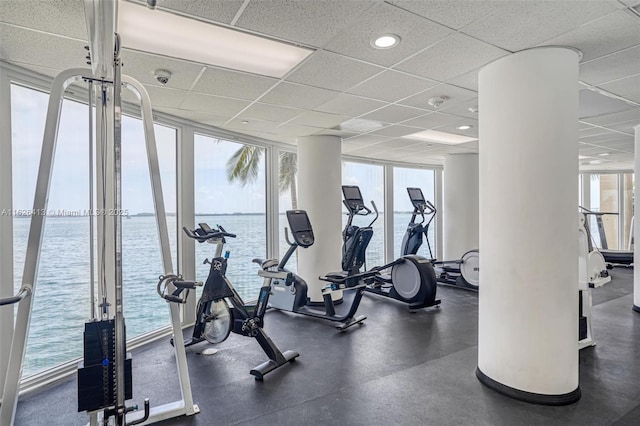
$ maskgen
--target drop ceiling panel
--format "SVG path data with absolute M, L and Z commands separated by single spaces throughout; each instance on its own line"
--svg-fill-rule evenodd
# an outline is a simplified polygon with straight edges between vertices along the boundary
M 16 63 L 14 62 L 16 64 L 40 74 L 54 78 L 56 76 L 62 71 L 62 69 L 45 67 L 37 66 L 33 65 Z
M 224 127 L 242 132 L 244 131 L 265 132 L 275 133 L 274 131 L 279 124 L 276 122 L 256 120 L 251 120 L 247 123 L 243 123 L 244 120 L 238 118 L 234 118 L 225 124 Z
M 181 109 L 204 112 L 226 116 L 234 116 L 249 105 L 249 102 L 240 100 L 191 92 L 186 95 L 184 102 L 182 104 Z
M 628 121 L 635 121 L 640 123 L 640 108 L 635 108 L 630 110 L 622 112 L 611 114 L 606 115 L 598 117 L 589 118 L 584 120 L 587 124 L 588 123 L 601 126 L 608 126 L 616 123 L 620 123 Z
M 136 79 L 146 85 L 159 85 L 154 76 L 154 71 L 158 69 L 166 69 L 172 73 L 169 83 L 163 87 L 177 89 L 182 89 L 186 90 L 190 89 L 192 85 L 201 72 L 204 66 L 185 61 L 163 57 L 131 50 L 127 49 L 123 49 L 121 54 L 123 65 L 123 73 L 128 75 Z
M 313 46 L 321 47 L 344 27 L 353 22 L 365 11 L 372 6 L 372 2 L 356 0 L 344 1 L 317 0 L 311 1 L 292 1 L 263 0 L 250 2 L 236 23 L 237 26 L 280 38 Z
M 356 117 L 371 111 L 382 107 L 386 105 L 385 102 L 364 98 L 343 93 L 316 108 L 314 110 L 325 112 L 335 113 L 351 117 Z
M 390 137 L 370 134 L 364 134 L 344 140 L 350 144 L 355 144 L 363 146 L 367 145 L 371 145 L 375 144 L 391 139 Z
M 181 104 L 185 98 L 186 94 L 185 90 L 178 90 L 169 88 L 146 85 L 145 87 L 150 97 L 153 108 L 158 107 L 166 107 L 173 108 L 176 106 Z
M 479 141 L 477 140 L 475 141 L 474 141 L 463 143 L 458 145 L 459 147 L 468 149 L 474 152 L 477 152 L 479 148 Z
M 77 0 L 58 0 L 38 1 L 38 2 L 22 0 L 2 0 L 0 10 L 0 22 L 4 22 L 26 27 L 46 32 L 77 38 L 83 40 L 87 40 L 87 35 L 84 10 L 81 2 L 79 5 Z
M 611 133 L 609 130 L 599 127 L 592 127 L 590 126 L 584 129 L 580 130 L 579 129 L 578 135 L 579 139 L 586 138 L 593 136 L 606 134 Z
M 393 125 L 375 131 L 370 134 L 385 136 L 394 137 L 398 137 L 416 133 L 424 130 L 420 128 L 400 125 Z
M 411 1 L 399 0 L 392 0 L 390 3 L 421 16 L 440 23 L 454 29 L 459 29 L 469 24 L 474 21 L 492 13 L 500 8 L 502 2 L 496 1 L 462 1 L 440 0 L 431 0 L 427 2 L 423 0 L 415 0 Z
M 261 103 L 254 103 L 241 113 L 237 118 L 246 119 L 253 119 L 273 121 L 284 122 L 289 120 L 299 115 L 304 112 L 303 110 Z
M 629 100 L 640 103 L 640 73 L 638 75 L 619 80 L 611 83 L 598 85 L 600 88 Z
M 72 68 L 88 68 L 85 57 L 88 53 L 84 48 L 85 42 L 75 40 L 63 37 L 59 37 L 25 29 L 0 24 L 0 58 L 14 63 L 52 68 L 59 68 L 62 64 L 63 69 Z
M 418 127 L 425 129 L 431 129 L 448 124 L 454 123 L 460 120 L 460 117 L 455 116 L 441 113 L 434 112 L 405 122 L 402 125 Z
M 452 33 L 448 28 L 386 3 L 381 3 L 366 12 L 353 23 L 339 33 L 324 47 L 328 50 L 381 65 L 390 66 L 412 54 L 434 43 Z M 370 42 L 382 34 L 394 34 L 400 36 L 400 43 L 392 49 L 375 49 Z
M 479 126 L 477 120 L 473 119 L 466 118 L 453 123 L 442 126 L 436 128 L 437 131 L 460 135 L 474 138 L 478 138 Z M 456 128 L 463 125 L 468 125 L 472 126 L 470 129 L 462 130 Z
M 612 129 L 617 130 L 628 133 L 629 134 L 633 134 L 634 132 L 634 127 L 638 125 L 640 125 L 640 120 L 629 120 L 631 121 L 627 121 L 608 125 L 608 127 Z
M 338 92 L 328 90 L 304 85 L 286 82 L 281 82 L 260 99 L 263 102 L 304 109 L 313 109 L 336 96 Z
M 508 52 L 463 34 L 455 34 L 450 36 L 394 67 L 407 72 L 424 77 L 440 81 L 445 81 L 457 76 L 464 74 L 507 54 Z
M 640 37 L 639 22 L 622 10 L 617 11 L 580 27 L 570 32 L 546 41 L 540 44 L 547 45 L 558 45 L 571 46 L 579 49 L 583 54 L 582 62 L 583 62 L 633 46 L 640 43 Z
M 197 122 L 207 124 L 218 127 L 222 126 L 226 122 L 232 118 L 230 117 L 215 114 L 211 114 L 199 111 L 184 110 L 180 109 L 164 107 L 155 107 L 154 105 L 154 110 L 166 113 L 174 116 L 183 118 Z
M 243 0 L 227 0 L 221 1 L 199 0 L 191 0 L 187 1 L 181 0 L 157 0 L 157 7 L 160 9 L 165 9 L 178 12 L 181 14 L 191 15 L 215 22 L 230 24 L 243 3 Z
M 321 130 L 323 130 L 323 126 L 310 126 L 299 124 L 286 123 L 281 125 L 277 127 L 277 133 L 282 135 L 289 136 L 297 136 L 295 137 L 311 135 L 316 133 Z
M 377 146 L 379 146 L 391 149 L 409 149 L 410 146 L 416 145 L 420 145 L 418 149 L 422 148 L 422 144 L 421 141 L 399 138 L 394 139 L 382 142 Z
M 556 1 L 518 1 L 504 2 L 502 7 L 494 13 L 469 25 L 462 30 L 465 33 L 512 52 L 527 48 L 571 30 L 583 24 L 616 10 L 615 2 L 570 0 Z
M 453 85 L 472 90 L 478 92 L 478 76 L 479 68 L 470 72 L 451 79 L 447 80 L 447 83 Z
M 231 97 L 241 99 L 254 100 L 275 84 L 278 80 L 272 78 L 222 69 L 212 67 L 208 67 L 194 86 L 193 91 L 207 94 Z
M 349 117 L 341 115 L 331 114 L 315 111 L 308 111 L 295 118 L 292 122 L 294 124 L 298 124 L 322 128 L 333 127 L 349 119 Z
M 579 116 L 581 120 L 590 117 L 592 117 L 624 111 L 633 108 L 630 104 L 601 94 L 588 89 L 579 90 Z
M 580 139 L 580 142 L 587 144 L 592 144 L 601 145 L 607 141 L 618 140 L 625 137 L 625 135 L 615 132 L 607 132 L 607 133 L 586 137 Z
M 394 102 L 430 88 L 437 85 L 438 83 L 430 80 L 421 78 L 397 71 L 388 70 L 348 90 L 351 93 L 371 98 L 378 99 L 390 102 Z
M 477 98 L 478 94 L 476 92 L 454 86 L 447 84 L 441 84 L 430 89 L 398 102 L 401 104 L 431 110 L 441 110 L 456 105 L 472 99 Z M 448 99 L 445 100 L 440 107 L 435 107 L 428 104 L 428 99 L 435 97 L 440 97 L 445 95 Z
M 417 153 L 424 153 L 436 149 L 439 145 L 428 142 L 425 142 L 407 139 L 399 139 L 406 142 L 402 149 L 405 151 L 413 153 L 414 156 Z M 418 143 L 412 143 L 416 141 Z
M 358 83 L 382 71 L 382 68 L 347 58 L 330 52 L 321 51 L 315 53 L 290 76 L 286 79 L 290 81 L 333 90 L 344 91 Z
M 420 109 L 407 107 L 399 105 L 390 105 L 361 117 L 364 119 L 384 122 L 387 123 L 396 123 L 411 119 L 428 113 L 428 111 Z
M 476 98 L 463 102 L 462 102 L 450 107 L 445 107 L 446 104 L 441 107 L 440 111 L 445 113 L 473 119 L 476 120 L 478 117 L 478 100 L 479 99 Z M 473 109 L 477 112 L 470 111 L 469 108 Z
M 580 67 L 580 79 L 592 85 L 597 85 L 628 77 L 633 75 L 637 75 L 640 68 L 640 45 L 617 53 L 584 63 Z

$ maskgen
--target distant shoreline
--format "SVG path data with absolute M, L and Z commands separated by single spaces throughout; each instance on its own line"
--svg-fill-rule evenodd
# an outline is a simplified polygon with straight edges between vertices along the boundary
M 232 213 L 196 213 L 195 216 L 265 216 L 265 213 L 245 213 L 236 212 Z M 147 213 L 143 212 L 143 213 L 132 214 L 122 217 L 126 219 L 130 218 L 143 217 L 155 217 L 155 213 Z M 53 218 L 88 217 L 71 214 L 67 215 L 47 215 L 48 218 Z M 18 218 L 30 219 L 32 215 L 15 215 L 11 217 Z M 413 211 L 394 211 L 393 214 L 411 214 Z M 175 217 L 177 213 L 167 213 L 166 216 L 169 217 Z M 287 213 L 283 212 L 280 212 L 278 215 L 283 216 Z M 379 214 L 384 214 L 384 211 L 380 211 Z

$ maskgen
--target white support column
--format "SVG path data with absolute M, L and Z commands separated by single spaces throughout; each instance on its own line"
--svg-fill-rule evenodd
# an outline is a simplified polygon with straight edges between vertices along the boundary
M 384 168 L 384 231 L 384 247 L 385 263 L 390 263 L 395 259 L 394 252 L 395 252 L 394 241 L 394 203 L 394 184 L 393 180 L 394 168 L 390 165 L 385 165 Z
M 310 288 L 308 294 L 311 302 L 318 303 L 323 302 L 321 290 L 325 283 L 317 279 L 319 276 L 328 272 L 340 270 L 341 260 L 341 230 L 342 226 L 341 217 L 341 138 L 334 136 L 310 136 L 298 138 L 298 179 L 299 193 L 298 198 L 299 208 L 307 211 L 315 236 L 315 244 L 307 249 L 297 249 L 298 269 L 298 274 L 304 278 Z M 342 297 L 335 293 L 334 297 Z
M 195 255 L 195 241 L 187 236 L 181 229 L 185 226 L 189 229 L 193 229 L 195 220 L 194 157 L 194 132 L 192 126 L 183 126 L 178 132 L 178 151 L 177 155 L 178 169 L 178 182 L 177 189 L 178 193 L 177 220 L 178 236 L 177 240 L 178 256 L 178 271 L 185 280 L 196 280 Z M 195 292 L 190 292 L 187 302 L 183 307 L 182 318 L 183 325 L 195 323 L 195 317 L 196 297 Z
M 444 230 L 442 213 L 437 215 L 434 221 L 435 225 L 435 240 L 436 240 L 434 256 L 438 259 L 444 259 L 443 239 Z M 435 185 L 434 192 L 435 202 L 436 209 L 440 209 L 443 204 L 443 169 L 436 169 L 435 171 L 434 187 Z
M 634 168 L 634 178 L 636 182 L 634 186 L 634 215 L 638 212 L 640 212 L 640 189 L 638 183 L 639 181 L 638 176 L 640 172 L 640 123 L 634 127 L 635 134 L 634 157 L 635 161 Z M 636 267 L 634 270 L 634 301 L 633 310 L 640 313 L 640 274 Z M 633 237 L 634 241 L 634 246 L 640 247 L 636 242 L 640 241 L 640 223 L 634 225 Z M 634 250 L 634 265 L 640 265 L 640 249 L 638 250 Z
M 578 93 L 577 89 L 579 52 L 562 47 L 544 47 L 522 51 L 500 59 L 484 67 L 479 73 L 480 149 L 480 280 L 482 288 L 479 294 L 479 347 L 477 376 L 483 384 L 510 397 L 533 403 L 560 405 L 574 402 L 580 398 L 578 367 L 578 218 L 576 212 L 577 199 L 578 153 L 577 145 Z M 541 208 L 542 204 L 553 208 Z
M 444 230 L 444 260 L 460 259 L 464 253 L 470 250 L 478 249 L 479 241 L 479 223 L 478 219 L 479 199 L 478 172 L 478 154 L 471 153 L 469 154 L 456 154 L 446 156 L 444 162 L 443 212 Z
M 11 108 L 11 93 L 10 81 L 4 67 L 0 66 L 0 183 L 0 233 L 0 298 L 10 297 L 14 295 L 13 254 L 13 239 L 12 190 L 12 151 Z M 7 306 L 0 308 L 0 342 L 6 342 L 0 345 L 0 389 L 4 389 L 4 386 L 11 346 L 8 342 L 12 341 L 13 332 L 14 308 Z

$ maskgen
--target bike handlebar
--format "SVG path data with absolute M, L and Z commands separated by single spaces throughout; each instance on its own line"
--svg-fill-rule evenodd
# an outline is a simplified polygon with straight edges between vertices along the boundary
M 201 243 L 213 239 L 220 239 L 226 237 L 232 238 L 236 238 L 236 234 L 231 233 L 227 232 L 223 227 L 218 225 L 218 229 L 213 229 L 209 227 L 206 223 L 201 223 L 198 228 L 194 230 L 190 230 L 186 227 L 183 227 L 183 230 L 187 236 L 191 238 L 196 240 Z

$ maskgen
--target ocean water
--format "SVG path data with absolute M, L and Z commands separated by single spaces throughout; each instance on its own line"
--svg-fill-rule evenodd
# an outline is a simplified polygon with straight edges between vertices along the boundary
M 89 233 L 89 219 L 85 217 L 52 217 L 46 219 L 24 365 L 25 377 L 82 356 L 82 335 L 85 322 L 90 318 Z M 164 273 L 154 217 L 142 216 L 122 220 L 124 311 L 128 339 L 170 324 L 169 305 L 155 293 L 159 276 Z M 225 247 L 230 253 L 227 275 L 243 299 L 247 301 L 255 299 L 263 281 L 257 274 L 258 266 L 250 261 L 254 258 L 264 258 L 266 253 L 265 215 L 212 215 L 195 217 L 195 223 L 205 222 L 212 226 L 221 225 L 229 232 L 237 234 L 237 239 L 228 238 Z M 30 219 L 17 217 L 14 221 L 14 262 L 15 288 L 19 288 L 22 278 Z M 374 235 L 367 253 L 368 267 L 383 263 L 383 214 L 374 225 Z M 196 279 L 205 281 L 209 266 L 202 263 L 204 259 L 214 257 L 215 245 L 196 243 Z M 411 214 L 394 213 L 394 240 L 397 248 L 402 238 Z M 174 273 L 177 269 L 176 244 L 177 233 L 175 216 L 169 216 L 168 223 Z M 288 247 L 284 239 L 285 215 L 280 215 L 280 254 L 284 254 Z M 288 265 L 295 269 L 295 254 Z

